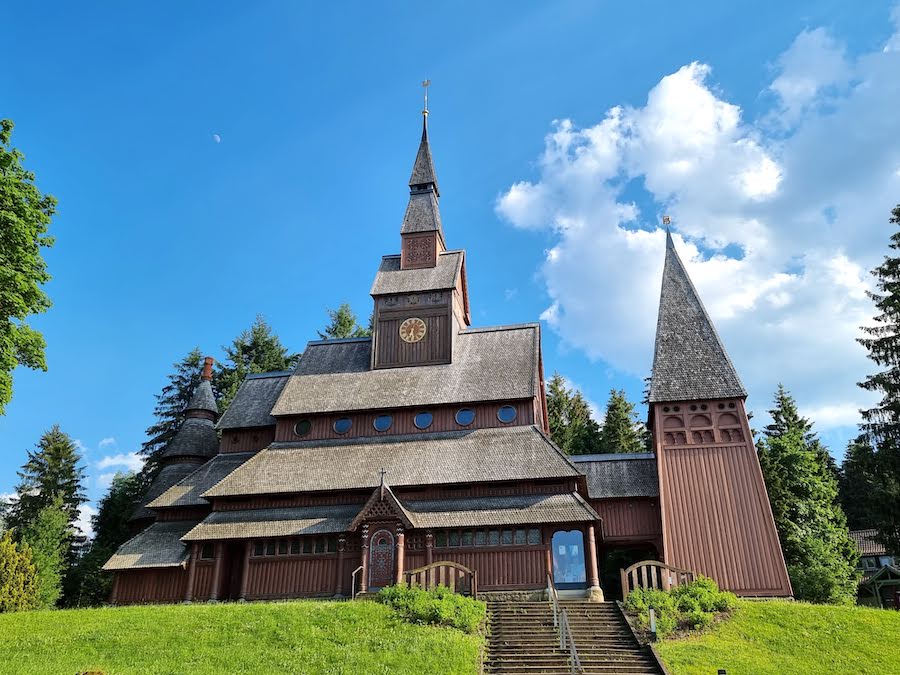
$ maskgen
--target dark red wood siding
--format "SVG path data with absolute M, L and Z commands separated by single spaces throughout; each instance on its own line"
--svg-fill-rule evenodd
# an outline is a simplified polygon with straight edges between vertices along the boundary
M 116 605 L 159 603 L 170 603 L 181 602 L 184 598 L 188 574 L 181 566 L 176 568 L 147 569 L 117 572 Z
M 629 498 L 627 499 L 613 499 L 591 500 L 591 505 L 601 517 L 603 541 L 607 543 L 624 542 L 647 541 L 656 543 L 660 539 L 662 531 L 658 499 Z
M 235 429 L 223 431 L 220 446 L 220 453 L 243 452 L 256 452 L 265 448 L 275 439 L 275 426 L 247 429 Z

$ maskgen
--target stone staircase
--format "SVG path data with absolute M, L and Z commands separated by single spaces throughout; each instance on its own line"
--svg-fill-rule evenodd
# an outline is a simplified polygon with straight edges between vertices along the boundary
M 486 673 L 531 673 L 568 675 L 570 671 L 568 652 L 559 650 L 559 636 L 553 625 L 553 616 L 550 603 L 543 601 L 488 601 L 490 628 L 485 666 Z M 598 603 L 581 600 L 562 600 L 559 605 L 567 612 L 571 629 L 585 675 L 602 674 L 662 674 L 648 647 L 642 647 L 635 638 L 616 604 L 611 602 Z

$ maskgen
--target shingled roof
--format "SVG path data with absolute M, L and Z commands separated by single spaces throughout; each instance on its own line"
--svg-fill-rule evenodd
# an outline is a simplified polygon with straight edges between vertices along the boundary
M 850 531 L 849 534 L 856 544 L 861 555 L 865 556 L 886 555 L 886 550 L 885 545 L 876 540 L 877 530 L 873 529 L 860 530 Z
M 194 410 L 211 412 L 217 415 L 218 409 L 212 389 L 210 381 L 203 379 L 195 390 L 192 397 L 185 410 L 185 412 Z
M 464 251 L 446 251 L 438 255 L 436 267 L 401 270 L 400 265 L 401 259 L 399 255 L 384 256 L 370 291 L 373 296 L 402 293 L 425 292 L 454 289 L 462 272 L 465 256 Z
M 439 189 L 433 162 L 428 135 L 427 120 L 427 114 L 423 116 L 423 129 L 420 143 L 409 182 L 410 189 L 421 189 L 432 185 L 435 192 L 439 197 Z
M 537 394 L 538 376 L 539 324 L 464 330 L 458 333 L 454 347 L 454 360 L 451 364 L 420 366 L 415 368 L 371 369 L 371 338 L 310 342 L 293 375 L 285 386 L 272 411 L 273 416 L 406 407 L 413 401 L 417 406 L 532 398 Z
M 218 455 L 184 478 L 147 504 L 147 508 L 184 507 L 206 505 L 210 503 L 200 496 L 214 486 L 251 457 L 255 453 L 225 453 Z
M 171 487 L 195 471 L 199 465 L 196 461 L 177 461 L 162 467 L 134 512 L 131 517 L 131 521 L 147 518 L 155 518 L 156 514 L 145 505 L 153 501 Z
M 183 537 L 185 542 L 207 540 L 294 536 L 346 532 L 352 520 L 361 507 L 360 503 L 354 505 L 329 505 L 275 509 L 265 509 L 213 512 Z
M 241 384 L 234 398 L 217 425 L 217 429 L 251 428 L 255 427 L 274 426 L 276 422 L 270 412 L 291 374 L 288 370 L 267 373 L 248 375 Z
M 549 495 L 525 495 L 460 499 L 405 501 L 403 503 L 416 528 L 473 527 L 568 522 L 584 522 L 598 520 L 600 516 L 576 493 Z
M 160 457 L 162 460 L 183 457 L 196 457 L 206 459 L 213 457 L 218 453 L 219 440 L 212 421 L 204 418 L 188 417 L 183 423 L 172 439 L 167 443 Z
M 177 522 L 161 522 L 155 523 L 123 544 L 117 551 L 103 566 L 103 570 L 114 571 L 182 566 L 189 554 L 188 547 L 180 540 L 197 522 L 178 521 Z
M 372 489 L 380 484 L 380 470 L 385 468 L 387 481 L 392 487 L 521 480 L 579 476 L 578 471 L 538 429 L 532 426 L 515 427 L 335 440 L 275 443 L 249 460 L 204 495 L 208 497 L 360 489 Z
M 570 457 L 574 464 L 587 478 L 588 495 L 591 499 L 637 497 L 658 497 L 659 489 L 656 459 L 654 453 L 620 453 L 614 454 L 575 455 Z
M 676 251 L 671 235 L 667 234 L 666 253 L 662 282 L 649 401 L 656 402 L 735 397 L 746 397 L 746 392 L 705 308 Z

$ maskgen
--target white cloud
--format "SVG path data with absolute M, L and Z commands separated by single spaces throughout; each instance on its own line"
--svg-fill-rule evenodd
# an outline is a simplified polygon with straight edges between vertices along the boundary
M 129 453 L 120 453 L 103 457 L 96 463 L 96 467 L 100 470 L 112 467 L 123 467 L 129 471 L 137 472 L 143 467 L 144 461 L 144 457 L 135 452 Z
M 118 443 L 114 437 L 106 437 L 99 441 L 98 446 L 99 448 L 103 448 L 116 445 Z
M 80 507 L 77 518 L 74 524 L 77 529 L 83 534 L 88 537 L 92 537 L 94 533 L 91 523 L 91 517 L 97 513 L 97 510 L 89 504 L 85 504 Z
M 497 213 L 519 228 L 548 228 L 557 234 L 540 270 L 550 299 L 542 316 L 568 345 L 640 377 L 650 370 L 665 234 L 656 224 L 663 213 L 672 215 L 677 247 L 759 409 L 765 408 L 778 382 L 784 382 L 821 428 L 852 424 L 873 399 L 855 385 L 872 367 L 855 338 L 875 313 L 864 292 L 872 286 L 869 271 L 887 250 L 889 212 L 898 199 L 895 171 L 900 162 L 900 52 L 877 51 L 849 60 L 842 46 L 821 29 L 802 33 L 778 61 L 779 71 L 771 88 L 779 95 L 776 109 L 750 121 L 712 86 L 710 66 L 694 62 L 665 77 L 649 92 L 644 107 L 613 107 L 593 126 L 578 128 L 568 120 L 554 121 L 538 164 L 538 178 L 514 183 L 497 201 Z M 629 202 L 619 201 L 627 185 Z

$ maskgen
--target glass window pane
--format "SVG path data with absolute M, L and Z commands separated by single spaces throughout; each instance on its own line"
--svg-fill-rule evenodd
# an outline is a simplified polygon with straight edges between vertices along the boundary
M 312 543 L 311 538 L 307 537 L 302 540 L 302 553 L 307 554 L 312 553 Z
M 375 418 L 373 425 L 375 430 L 379 432 L 383 432 L 387 431 L 391 428 L 393 419 L 391 415 L 380 415 Z
M 337 541 L 335 537 L 328 537 L 326 542 L 327 544 L 327 551 L 332 553 L 337 551 Z
M 533 528 L 528 530 L 528 544 L 536 545 L 541 544 L 541 533 L 539 529 Z
M 475 410 L 468 408 L 462 408 L 456 412 L 455 419 L 457 424 L 461 426 L 468 426 L 472 424 L 475 418 Z
M 334 423 L 333 426 L 334 431 L 339 434 L 345 434 L 351 429 L 352 425 L 352 420 L 347 417 L 337 419 Z
M 448 542 L 449 546 L 458 546 L 460 542 L 459 532 L 455 530 L 450 530 L 448 538 Z
M 434 543 L 436 547 L 445 547 L 447 544 L 447 535 L 445 531 L 440 531 L 435 534 Z
M 273 541 L 267 541 L 266 544 L 266 555 L 275 555 L 276 547 L 276 543 Z
M 511 545 L 513 542 L 513 534 L 512 530 L 503 530 L 501 540 L 503 545 Z
M 477 546 L 485 546 L 487 539 L 485 531 L 480 530 L 475 532 L 474 544 Z
M 280 540 L 278 543 L 278 554 L 283 555 L 287 554 L 288 550 L 288 544 L 287 540 Z
M 418 429 L 423 430 L 428 428 L 431 426 L 433 419 L 433 415 L 429 412 L 421 412 L 415 415 L 414 422 L 415 425 Z
M 517 545 L 524 545 L 526 542 L 526 530 L 522 529 L 516 529 L 514 537 L 514 543 Z
M 488 545 L 495 546 L 499 545 L 500 541 L 500 532 L 497 530 L 490 530 L 488 533 Z
M 505 405 L 498 410 L 497 417 L 500 421 L 507 424 L 513 422 L 517 416 L 517 412 L 515 407 L 509 405 Z
M 291 540 L 291 554 L 299 554 L 300 552 L 300 544 L 299 540 L 295 539 Z
M 466 530 L 462 532 L 462 546 L 472 546 L 473 542 L 473 532 L 470 530 Z
M 264 549 L 263 542 L 259 541 L 254 543 L 253 556 L 259 556 L 263 555 Z
M 214 559 L 214 545 L 210 543 L 203 543 L 201 550 L 201 559 Z

